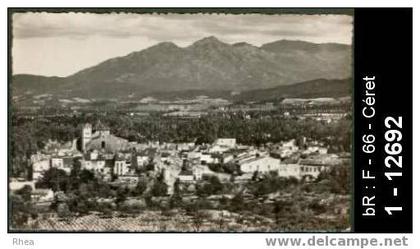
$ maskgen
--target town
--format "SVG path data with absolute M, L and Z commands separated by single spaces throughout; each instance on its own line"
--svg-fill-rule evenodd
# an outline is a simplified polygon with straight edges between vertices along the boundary
M 110 230 L 109 220 L 116 222 L 111 229 L 128 231 L 267 231 L 303 229 L 303 224 L 281 226 L 297 204 L 295 198 L 300 197 L 302 202 L 309 202 L 303 211 L 314 209 L 305 216 L 311 215 L 313 230 L 329 226 L 333 223 L 337 230 L 348 229 L 349 200 L 347 183 L 349 179 L 350 153 L 342 150 L 333 150 L 329 144 L 310 137 L 301 136 L 281 141 L 256 144 L 241 144 L 233 137 L 217 137 L 211 141 L 169 142 L 149 140 L 145 142 L 133 141 L 113 134 L 105 122 L 98 118 L 94 122 L 78 125 L 77 135 L 74 139 L 65 142 L 49 139 L 43 147 L 28 157 L 30 168 L 25 177 L 11 177 L 9 188 L 13 196 L 19 196 L 16 201 L 25 197 L 28 210 L 21 213 L 17 212 L 16 225 L 18 229 L 57 230 L 73 231 Z M 320 115 L 315 115 L 312 120 L 329 125 L 331 121 L 319 119 Z M 184 222 L 182 228 L 176 225 L 180 220 Z M 65 225 L 73 218 L 72 226 Z M 154 223 L 148 219 L 156 215 Z M 315 220 L 326 220 L 325 225 Z M 335 120 L 339 120 L 346 116 L 341 115 Z M 313 217 L 313 210 L 319 215 Z

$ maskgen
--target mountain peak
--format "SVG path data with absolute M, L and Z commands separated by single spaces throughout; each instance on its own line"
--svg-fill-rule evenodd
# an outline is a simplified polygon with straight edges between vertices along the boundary
M 175 43 L 171 42 L 161 42 L 157 44 L 149 48 L 179 48 Z
M 193 43 L 192 46 L 196 47 L 197 46 L 209 46 L 225 44 L 219 40 L 214 36 L 210 36 L 201 39 Z
M 209 37 L 205 37 L 197 41 L 198 42 L 219 42 L 221 41 L 214 36 L 207 36 Z

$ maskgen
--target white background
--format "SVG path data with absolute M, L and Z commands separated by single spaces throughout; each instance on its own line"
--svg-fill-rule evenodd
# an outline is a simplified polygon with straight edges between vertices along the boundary
M 0 31 L 1 37 L 0 41 L 2 54 L 1 65 L 0 111 L 2 119 L 0 124 L 1 144 L 0 155 L 1 161 L 0 180 L 3 191 L 0 191 L 0 248 L 61 248 L 65 249 L 70 248 L 115 248 L 181 248 L 185 249 L 192 248 L 233 248 L 265 248 L 265 237 L 291 237 L 292 234 L 21 234 L 7 234 L 7 142 L 7 7 L 414 7 L 414 44 L 419 42 L 418 33 L 415 29 L 419 27 L 418 4 L 414 1 L 356 0 L 350 1 L 338 0 L 292 0 L 288 1 L 248 0 L 235 1 L 219 0 L 194 1 L 190 0 L 175 0 L 131 1 L 127 0 L 111 1 L 74 0 L 70 1 L 34 1 L 2 0 L 0 12 Z M 419 163 L 420 123 L 419 117 L 420 103 L 420 94 L 418 84 L 418 74 L 414 71 L 413 92 L 414 98 L 414 125 L 414 165 L 414 182 L 414 234 L 408 234 L 409 242 L 409 248 L 420 248 L 419 216 L 416 212 L 419 207 L 419 171 L 415 167 Z M 35 247 L 12 246 L 12 238 L 31 239 L 35 241 Z M 339 236 L 375 237 L 379 239 L 391 235 L 377 234 L 372 235 L 362 234 L 338 235 Z M 414 46 L 414 69 L 418 66 L 419 56 L 418 47 Z M 295 237 L 309 238 L 310 234 L 299 234 Z M 403 82 L 395 82 L 396 87 Z M 336 247 L 321 247 L 325 248 L 338 248 Z

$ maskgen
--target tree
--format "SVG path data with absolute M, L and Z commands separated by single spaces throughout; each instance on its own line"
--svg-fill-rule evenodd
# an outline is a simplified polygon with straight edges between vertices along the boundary
M 67 204 L 68 203 L 59 203 L 57 206 L 57 214 L 58 216 L 63 218 L 67 218 L 71 216 L 71 213 Z
M 223 189 L 223 184 L 222 184 L 217 176 L 211 176 L 208 181 L 209 183 L 213 188 L 213 194 L 217 194 L 221 192 Z
M 80 182 L 83 183 L 87 183 L 94 182 L 96 180 L 95 176 L 93 172 L 89 170 L 83 169 L 82 171 L 81 169 L 80 176 Z
M 109 197 L 113 196 L 113 192 L 109 184 L 101 182 L 99 182 L 95 184 L 97 187 L 97 196 L 104 197 L 106 198 Z
M 150 157 L 149 158 L 149 159 L 146 165 L 145 166 L 146 171 L 153 171 L 155 169 L 155 165 L 154 158 Z
M 177 178 L 174 183 L 174 195 L 181 195 L 180 182 L 181 181 Z
M 179 194 L 176 194 L 172 195 L 169 201 L 169 207 L 172 208 L 182 207 L 183 206 L 183 202 L 182 198 Z
M 223 184 L 222 184 L 217 176 L 210 176 L 205 182 L 201 184 L 197 184 L 197 195 L 202 196 L 206 196 L 210 195 L 219 194 L 223 191 Z
M 231 199 L 230 204 L 230 210 L 233 211 L 239 211 L 244 209 L 244 199 L 242 193 L 238 193 Z
M 169 201 L 169 207 L 172 208 L 181 207 L 183 203 L 182 202 L 182 198 L 180 186 L 180 182 L 178 178 L 174 183 L 174 192 Z
M 44 173 L 41 179 L 37 184 L 37 187 L 42 188 L 47 188 L 51 189 L 55 192 L 60 190 L 62 191 L 66 191 L 68 186 L 69 180 L 67 173 L 63 170 L 55 168 L 51 168 L 44 172 Z
M 118 188 L 117 192 L 116 203 L 118 206 L 122 206 L 120 205 L 127 199 L 129 191 L 128 188 Z
M 142 195 L 146 190 L 147 188 L 147 182 L 143 180 L 140 180 L 137 184 L 134 190 L 133 191 L 133 195 L 138 196 Z
M 12 228 L 17 228 L 17 229 L 25 227 L 30 217 L 35 218 L 38 216 L 29 199 L 29 202 L 27 197 L 29 188 L 25 188 L 22 194 L 12 194 L 10 198 L 11 207 L 10 212 L 11 210 L 11 218 L 10 216 Z
M 167 184 L 161 181 L 155 181 L 155 182 L 151 190 L 151 194 L 154 196 L 166 196 L 167 194 Z
M 13 228 L 23 228 L 26 224 L 28 220 L 29 216 L 29 210 L 26 204 L 23 200 L 21 196 L 12 195 L 11 198 L 11 223 Z
M 281 218 L 286 216 L 286 215 L 294 212 L 291 208 L 293 204 L 291 202 L 279 200 L 274 203 L 273 213 L 274 213 L 275 220 L 277 225 L 280 225 L 281 221 Z
M 331 167 L 331 169 L 330 170 L 321 172 L 318 176 L 315 182 L 319 184 L 323 184 L 327 183 L 329 188 L 330 192 L 337 194 L 349 194 L 350 190 L 350 166 L 348 165 L 339 165 L 341 166 L 337 166 Z
M 32 201 L 31 200 L 32 187 L 28 185 L 26 185 L 20 189 L 16 191 L 16 194 L 21 196 L 23 200 L 23 201 L 28 202 Z
M 258 171 L 254 171 L 252 177 L 252 181 L 257 181 L 258 180 L 259 172 Z
M 80 179 L 81 165 L 80 160 L 76 159 L 74 159 L 73 162 L 73 166 L 69 176 L 70 188 L 72 190 L 77 190 L 79 187 L 80 183 Z

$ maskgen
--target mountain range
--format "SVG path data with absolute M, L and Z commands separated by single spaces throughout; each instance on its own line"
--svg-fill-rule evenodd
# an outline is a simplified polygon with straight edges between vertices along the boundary
M 187 47 L 179 47 L 171 42 L 162 42 L 143 50 L 130 53 L 125 56 L 109 59 L 95 66 L 87 68 L 67 77 L 47 77 L 35 75 L 13 75 L 11 84 L 13 97 L 28 93 L 32 95 L 49 93 L 65 97 L 106 98 L 123 98 L 135 96 L 139 97 L 154 93 L 168 93 L 176 91 L 233 91 L 242 92 L 257 91 L 279 87 L 293 85 L 297 83 L 319 79 L 331 80 L 336 79 L 347 79 L 351 77 L 351 46 L 333 43 L 318 44 L 300 41 L 281 40 L 265 44 L 259 47 L 244 42 L 232 44 L 224 43 L 214 37 L 208 37 L 197 41 Z

